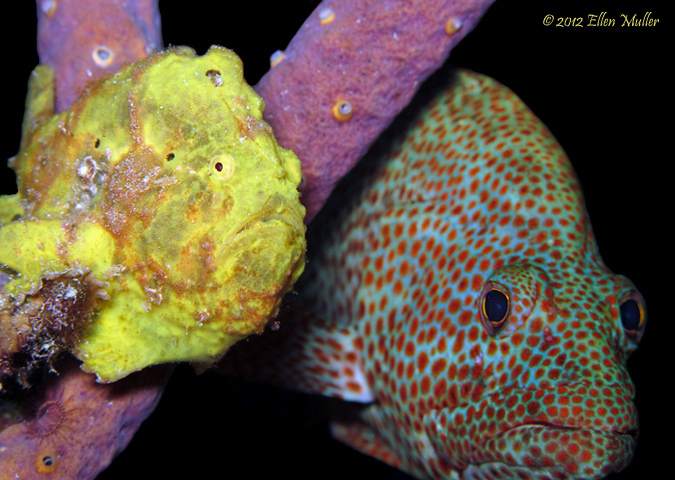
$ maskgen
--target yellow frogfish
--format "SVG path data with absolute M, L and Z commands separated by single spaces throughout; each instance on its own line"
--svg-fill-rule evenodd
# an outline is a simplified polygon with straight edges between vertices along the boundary
M 69 110 L 55 114 L 53 76 L 49 67 L 38 66 L 31 76 L 20 151 L 9 163 L 18 175 L 18 194 L 0 198 L 0 374 L 23 374 L 67 349 L 83 362 L 82 369 L 96 374 L 99 381 L 111 382 L 152 364 L 187 361 L 210 364 L 220 359 L 234 342 L 262 329 L 277 313 L 281 299 L 303 271 L 305 251 L 304 207 L 299 203 L 300 163 L 294 152 L 279 147 L 270 128 L 262 119 L 263 101 L 244 80 L 241 60 L 232 51 L 214 46 L 202 57 L 189 48 L 174 48 L 130 65 L 91 87 Z

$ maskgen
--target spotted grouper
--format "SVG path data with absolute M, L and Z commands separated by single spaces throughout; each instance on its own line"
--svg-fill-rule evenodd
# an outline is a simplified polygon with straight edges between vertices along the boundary
M 337 438 L 420 479 L 597 479 L 627 466 L 635 449 L 638 427 L 633 388 L 625 360 L 637 347 L 646 325 L 645 300 L 627 278 L 614 274 L 601 262 L 578 181 L 569 161 L 556 139 L 514 93 L 490 78 L 461 69 L 443 73 L 443 84 L 419 100 L 423 107 L 409 111 L 387 136 L 395 142 L 376 147 L 342 186 L 341 194 L 311 227 L 308 271 L 281 323 L 281 329 L 253 340 L 229 359 L 240 373 L 256 369 L 250 355 L 244 363 L 236 356 L 255 350 L 254 341 L 265 342 L 267 363 L 256 374 L 280 384 L 343 399 L 349 410 L 338 415 L 331 429 Z

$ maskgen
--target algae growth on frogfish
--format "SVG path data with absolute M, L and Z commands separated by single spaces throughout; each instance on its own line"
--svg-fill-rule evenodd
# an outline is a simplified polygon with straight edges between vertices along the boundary
M 38 66 L 31 76 L 20 151 L 10 162 L 18 178 L 18 194 L 0 197 L 0 375 L 13 375 L 23 384 L 34 367 L 54 360 L 61 351 L 71 351 L 99 381 L 111 382 L 152 364 L 182 361 L 213 363 L 237 340 L 261 331 L 304 268 L 304 207 L 299 203 L 300 164 L 296 154 L 278 145 L 269 126 L 262 119 L 263 101 L 244 80 L 241 61 L 232 51 L 214 46 L 202 57 L 187 48 L 175 48 L 149 57 L 90 87 L 69 109 L 55 115 L 52 72 L 48 67 Z

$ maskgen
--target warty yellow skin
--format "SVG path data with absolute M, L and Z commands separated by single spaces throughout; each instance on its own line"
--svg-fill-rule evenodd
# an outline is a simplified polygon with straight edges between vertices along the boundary
M 21 352 L 43 360 L 67 348 L 83 361 L 84 370 L 95 373 L 100 381 L 111 382 L 152 364 L 180 361 L 214 363 L 235 341 L 262 330 L 305 267 L 304 208 L 299 202 L 300 162 L 293 152 L 279 147 L 269 126 L 262 120 L 263 101 L 244 80 L 240 58 L 226 48 L 213 47 L 202 57 L 187 48 L 171 49 L 129 66 L 94 86 L 65 112 L 53 114 L 53 77 L 48 67 L 38 67 L 31 76 L 21 149 L 10 165 L 17 171 L 19 193 L 0 199 L 0 373 L 12 373 L 11 356 Z

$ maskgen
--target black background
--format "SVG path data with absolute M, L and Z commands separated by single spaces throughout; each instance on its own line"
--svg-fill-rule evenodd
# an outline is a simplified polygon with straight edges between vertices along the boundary
M 672 92 L 666 88 L 665 64 L 672 63 L 671 21 L 661 1 L 619 3 L 609 0 L 591 3 L 571 0 L 539 2 L 498 0 L 478 26 L 451 54 L 450 62 L 491 76 L 514 90 L 556 136 L 571 159 L 580 178 L 602 256 L 610 268 L 631 278 L 647 300 L 650 322 L 641 346 L 628 362 L 636 386 L 642 433 L 632 466 L 610 479 L 637 479 L 664 471 L 673 439 L 662 434 L 673 431 L 671 410 L 666 403 L 673 382 L 670 332 L 666 325 L 664 297 L 672 276 L 672 251 L 667 247 L 673 215 L 670 191 L 673 154 L 664 148 L 673 135 Z M 404 479 L 409 477 L 332 440 L 328 434 L 323 398 L 286 393 L 264 386 L 231 380 L 209 373 L 196 377 L 188 366 L 181 366 L 173 378 L 157 410 L 143 426 L 129 446 L 99 478 L 103 479 L 172 478 L 266 478 L 270 477 Z M 300 0 L 267 2 L 251 1 L 237 7 L 225 6 L 232 2 L 161 0 L 164 44 L 190 45 L 203 54 L 212 43 L 234 49 L 244 60 L 246 79 L 253 85 L 268 68 L 271 53 L 285 46 L 318 1 Z M 35 42 L 35 5 L 26 0 L 14 3 L 15 12 L 1 33 L 6 62 L 2 71 L 3 122 L 0 158 L 5 159 L 17 153 L 27 78 L 37 61 Z M 651 11 L 661 22 L 654 28 L 559 28 L 543 25 L 544 15 L 584 17 L 606 11 L 608 17 Z M 15 191 L 13 173 L 3 168 L 0 172 L 4 194 Z

